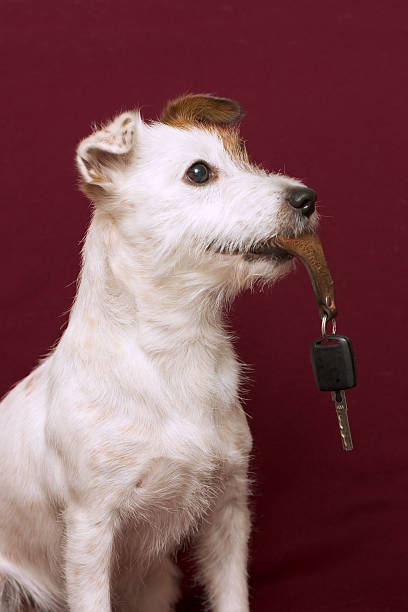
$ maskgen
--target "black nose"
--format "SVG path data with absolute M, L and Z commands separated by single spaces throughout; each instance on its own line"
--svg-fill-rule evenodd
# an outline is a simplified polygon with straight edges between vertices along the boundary
M 298 210 L 304 216 L 308 217 L 314 212 L 315 208 L 316 192 L 310 188 L 302 187 L 292 189 L 288 194 L 288 200 L 291 206 Z

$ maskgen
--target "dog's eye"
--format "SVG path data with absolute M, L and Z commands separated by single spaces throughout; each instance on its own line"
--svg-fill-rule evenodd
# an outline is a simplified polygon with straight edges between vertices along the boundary
M 194 183 L 199 184 L 205 183 L 209 180 L 210 174 L 210 170 L 208 166 L 203 162 L 196 162 L 187 170 L 186 175 L 189 180 Z

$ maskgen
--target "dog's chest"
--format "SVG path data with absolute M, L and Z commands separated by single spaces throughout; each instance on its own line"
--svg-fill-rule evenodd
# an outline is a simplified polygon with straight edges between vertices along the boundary
M 235 400 L 238 383 L 238 367 L 229 343 L 218 349 L 218 359 L 213 354 L 207 356 L 201 346 L 190 350 L 190 359 L 181 351 L 174 350 L 174 361 L 167 359 L 165 369 L 158 370 L 158 384 L 161 394 L 159 411 L 161 415 L 156 418 L 151 415 L 152 421 L 149 436 L 151 448 L 146 454 L 134 494 L 134 502 L 149 514 L 149 508 L 162 509 L 169 515 L 186 512 L 190 517 L 203 515 L 222 489 L 230 473 L 246 454 L 244 438 L 249 435 L 245 417 L 241 408 Z
M 135 536 L 139 547 L 147 547 L 150 554 L 158 554 L 162 551 L 174 548 L 187 536 L 199 528 L 203 520 L 211 511 L 222 494 L 228 480 L 244 458 L 244 450 L 236 448 L 236 441 L 227 441 L 215 431 L 200 432 L 198 426 L 189 424 L 183 427 L 177 426 L 165 428 L 160 442 L 143 464 L 132 486 L 128 488 L 121 502 L 121 512 L 125 518 L 131 517 L 132 523 L 136 517 Z
M 145 457 L 138 470 L 137 495 L 143 505 L 163 503 L 166 508 L 188 506 L 195 503 L 199 504 L 203 491 L 206 497 L 211 489 L 218 489 L 239 461 L 245 450 L 239 448 L 235 434 L 239 426 L 232 426 L 233 435 L 225 423 L 220 423 L 218 428 L 214 423 L 196 422 L 180 417 L 164 424 L 150 442 L 150 450 L 145 449 Z
M 250 436 L 244 413 L 236 400 L 238 369 L 232 350 L 225 346 L 217 359 L 201 351 L 199 357 L 194 353 L 189 360 L 184 358 L 182 369 L 178 360 L 167 360 L 164 367 L 149 370 L 143 361 L 131 370 L 137 377 L 133 380 L 134 390 L 126 410 L 108 411 L 105 416 L 100 405 L 84 403 L 79 407 L 80 413 L 76 428 L 79 445 L 79 455 L 86 465 L 78 472 L 88 476 L 80 484 L 85 493 L 90 481 L 99 499 L 109 500 L 111 506 L 121 518 L 122 528 L 129 524 L 141 548 L 145 546 L 154 551 L 174 548 L 186 536 L 196 530 L 221 496 L 227 482 L 235 471 L 245 469 L 250 445 Z M 73 482 L 74 487 L 78 486 L 76 476 Z

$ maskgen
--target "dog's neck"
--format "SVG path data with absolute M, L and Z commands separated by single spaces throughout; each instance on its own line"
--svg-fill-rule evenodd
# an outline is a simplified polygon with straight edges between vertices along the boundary
M 84 382 L 98 378 L 98 394 L 110 397 L 113 404 L 120 397 L 132 398 L 144 383 L 148 385 L 150 397 L 156 387 L 163 388 L 175 410 L 187 415 L 192 409 L 208 416 L 208 406 L 231 406 L 236 400 L 238 390 L 239 368 L 231 342 L 222 322 L 222 306 L 213 290 L 199 291 L 186 280 L 163 278 L 161 282 L 146 271 L 146 261 L 140 265 L 132 258 L 127 245 L 123 244 L 114 222 L 96 214 L 88 231 L 83 253 L 83 266 L 78 290 L 67 329 L 56 350 L 57 372 L 64 368 L 64 363 L 71 363 L 78 377 L 86 377 Z M 137 377 L 144 371 L 154 378 L 149 381 L 140 381 Z M 149 399 L 149 404 L 154 403 L 154 399 Z
M 206 290 L 190 277 L 177 274 L 173 277 L 159 276 L 154 261 L 139 263 L 128 244 L 124 244 L 114 221 L 107 216 L 96 214 L 90 224 L 83 251 L 83 266 L 78 291 L 65 336 L 77 346 L 78 353 L 90 352 L 88 362 L 115 358 L 112 353 L 116 351 L 131 358 L 131 351 L 142 351 L 149 359 L 161 364 L 170 372 L 173 366 L 175 370 L 190 369 L 192 361 L 199 361 L 210 370 L 218 366 L 213 362 L 234 359 L 234 355 L 228 335 L 224 329 L 222 301 L 209 281 Z

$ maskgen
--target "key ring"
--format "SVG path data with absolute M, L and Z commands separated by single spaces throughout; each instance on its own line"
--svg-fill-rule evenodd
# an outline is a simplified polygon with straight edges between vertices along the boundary
M 327 314 L 324 314 L 322 319 L 321 326 L 321 331 L 323 340 L 327 341 L 327 334 L 326 330 L 327 318 L 328 320 Z M 330 333 L 335 334 L 336 332 L 336 321 L 335 319 L 331 319 L 332 327 L 332 332 Z

